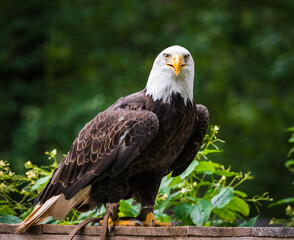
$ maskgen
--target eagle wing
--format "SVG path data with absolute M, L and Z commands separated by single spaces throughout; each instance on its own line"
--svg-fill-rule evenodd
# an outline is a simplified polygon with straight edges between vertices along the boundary
M 137 111 L 128 109 L 114 108 L 110 108 L 105 111 L 100 113 L 91 121 L 84 126 L 74 141 L 70 150 L 54 172 L 50 181 L 44 189 L 40 193 L 36 199 L 35 204 L 39 202 L 43 203 L 51 197 L 59 194 L 64 193 L 66 199 L 70 199 L 83 188 L 90 184 L 93 179 L 102 178 L 106 176 L 113 178 L 120 174 L 142 151 L 156 136 L 159 128 L 159 121 L 157 117 L 154 113 L 145 110 Z
M 184 149 L 182 151 L 170 169 L 173 171 L 172 176 L 177 176 L 184 172 L 194 159 L 197 153 L 200 148 L 202 141 L 205 136 L 209 121 L 209 114 L 208 109 L 204 106 L 200 104 L 196 104 L 197 112 L 197 119 L 194 131 L 190 138 L 185 145 Z

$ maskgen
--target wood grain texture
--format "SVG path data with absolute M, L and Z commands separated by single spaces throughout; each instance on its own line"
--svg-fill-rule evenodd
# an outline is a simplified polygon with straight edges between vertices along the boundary
M 290 238 L 288 237 L 290 237 L 294 238 L 294 228 L 278 227 L 272 227 L 268 228 L 256 227 L 257 228 L 252 228 L 253 237 L 254 236 L 272 237 Z
M 187 233 L 188 236 L 200 236 L 219 237 L 219 236 L 226 237 L 231 237 L 235 236 L 242 237 L 248 237 L 252 236 L 252 228 L 233 228 L 225 227 L 227 228 L 211 227 L 210 228 L 204 227 L 195 227 L 189 226 L 187 230 L 188 230 Z
M 194 239 L 201 240 L 231 240 L 235 239 L 242 240 L 271 240 L 288 239 L 286 240 L 294 239 L 294 228 L 274 227 L 239 228 L 231 228 L 225 227 L 221 228 L 215 227 L 207 228 L 209 227 L 182 226 L 184 227 L 116 227 L 109 235 L 108 240 L 150 240 L 154 239 L 165 240 L 169 239 L 180 240 L 190 240 Z M 0 224 L 0 240 L 35 240 L 44 239 L 61 240 L 66 239 L 67 236 L 74 227 L 75 226 L 61 225 L 55 225 L 43 224 L 32 227 L 26 234 L 13 234 L 17 225 Z M 74 240 L 95 240 L 100 235 L 101 227 L 93 226 L 86 226 L 75 236 Z

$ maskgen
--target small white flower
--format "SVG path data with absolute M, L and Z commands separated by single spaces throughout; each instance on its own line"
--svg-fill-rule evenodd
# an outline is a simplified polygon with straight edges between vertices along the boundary
M 54 157 L 57 153 L 57 150 L 55 149 L 54 148 L 51 152 L 52 155 L 53 153 Z
M 25 164 L 25 166 L 27 169 L 32 167 L 32 165 L 31 161 L 27 161 Z
M 181 191 L 182 195 L 183 194 L 186 192 L 185 188 L 182 188 Z
M 0 160 L 0 166 L 5 166 L 5 162 L 2 160 Z
M 286 214 L 289 215 L 293 215 L 294 213 L 294 212 L 291 206 L 289 204 L 286 209 Z
M 215 132 L 216 131 L 220 130 L 219 129 L 219 128 L 216 124 L 214 127 Z
M 27 177 L 30 179 L 34 178 L 35 176 L 36 178 L 36 174 L 31 170 L 27 172 L 26 173 Z
M 226 178 L 227 177 L 223 175 L 221 178 L 221 179 L 223 182 Z
M 197 186 L 197 182 L 195 182 L 197 181 L 193 182 L 193 186 L 196 187 Z

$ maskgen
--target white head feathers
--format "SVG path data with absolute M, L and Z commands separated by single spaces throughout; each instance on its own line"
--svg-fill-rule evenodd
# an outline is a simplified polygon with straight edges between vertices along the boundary
M 167 48 L 160 53 L 155 60 L 147 82 L 146 89 L 147 90 L 146 94 L 153 97 L 154 101 L 161 100 L 166 103 L 170 103 L 171 99 L 173 93 L 179 93 L 184 99 L 186 105 L 188 99 L 193 102 L 193 94 L 194 72 L 194 62 L 192 57 L 188 50 L 180 46 L 172 46 Z

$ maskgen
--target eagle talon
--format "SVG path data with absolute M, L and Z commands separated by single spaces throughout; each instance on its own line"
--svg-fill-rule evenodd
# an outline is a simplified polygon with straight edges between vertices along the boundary
M 113 221 L 109 216 L 108 223 L 108 229 L 109 227 L 111 231 L 114 226 L 144 226 L 142 222 L 137 219 L 133 219 L 125 220 L 119 219 L 119 218 Z M 101 225 L 102 227 L 103 221 L 102 219 L 99 223 L 99 225 Z
M 157 221 L 157 220 L 154 216 L 152 212 L 151 212 L 146 215 L 146 220 L 142 222 L 144 226 L 155 227 L 171 227 L 176 225 L 172 222 L 161 222 Z
M 136 223 L 138 227 L 140 225 L 142 228 L 143 226 L 143 224 L 140 220 L 136 219 L 130 219 L 130 221 L 132 221 Z

